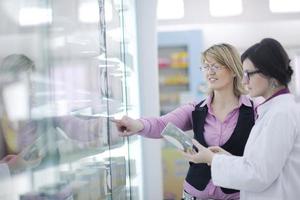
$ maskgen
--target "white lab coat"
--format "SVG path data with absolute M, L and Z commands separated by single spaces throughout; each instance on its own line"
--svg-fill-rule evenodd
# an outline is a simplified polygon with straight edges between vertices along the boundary
M 0 163 L 0 199 L 3 200 L 11 200 L 15 199 L 13 198 L 15 194 L 13 194 L 13 190 L 12 189 L 13 185 L 9 169 L 6 163 Z
M 299 106 L 295 103 L 294 98 L 291 94 L 283 94 L 275 97 L 258 107 L 258 118 L 253 127 L 246 145 L 243 157 L 234 156 L 218 155 L 214 156 L 211 167 L 212 179 L 215 185 L 241 190 L 241 200 L 297 200 L 300 196 L 300 111 Z
M 12 200 L 13 198 L 13 191 L 12 189 L 13 185 L 11 175 L 8 167 L 6 163 L 0 163 L 0 200 Z M 0 132 L 0 161 L 6 154 L 5 147 L 5 143 L 4 139 L 3 134 L 4 133 Z

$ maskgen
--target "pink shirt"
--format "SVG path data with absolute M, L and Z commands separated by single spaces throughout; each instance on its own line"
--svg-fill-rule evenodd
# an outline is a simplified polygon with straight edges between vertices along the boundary
M 239 100 L 239 106 L 233 110 L 228 114 L 223 123 L 215 117 L 212 110 L 211 103 L 212 98 L 208 97 L 201 105 L 201 107 L 208 105 L 208 112 L 205 120 L 204 131 L 204 136 L 206 143 L 210 146 L 220 146 L 226 143 L 232 134 L 237 123 L 238 118 L 239 114 L 239 109 L 242 104 L 250 107 L 252 106 L 250 101 L 247 97 L 242 95 Z M 140 121 L 144 124 L 144 128 L 139 134 L 146 137 L 153 138 L 163 138 L 160 134 L 161 132 L 168 122 L 171 122 L 181 129 L 185 131 L 192 129 L 192 112 L 197 104 L 196 102 L 184 105 L 165 115 L 157 118 L 141 118 Z M 239 199 L 239 193 L 227 194 L 223 193 L 220 187 L 215 186 L 210 179 L 208 184 L 204 190 L 200 191 L 195 188 L 185 181 L 184 184 L 184 190 L 188 193 L 196 197 L 206 199 L 204 198 L 223 199 Z

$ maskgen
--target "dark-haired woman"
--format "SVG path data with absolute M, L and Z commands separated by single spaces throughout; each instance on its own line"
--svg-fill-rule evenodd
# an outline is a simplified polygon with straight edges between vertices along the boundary
M 242 57 L 244 76 L 244 83 L 248 89 L 251 97 L 263 96 L 266 100 L 262 104 L 257 107 L 257 119 L 248 139 L 243 156 L 234 156 L 219 147 L 206 148 L 196 141 L 193 141 L 198 150 L 184 153 L 189 160 L 195 163 L 207 163 L 211 165 L 212 179 L 215 184 L 223 187 L 237 189 L 241 191 L 241 200 L 267 200 L 276 199 L 285 200 L 299 199 L 300 191 L 300 110 L 293 97 L 290 93 L 288 87 L 293 71 L 289 65 L 290 59 L 280 43 L 274 39 L 266 38 L 246 50 Z

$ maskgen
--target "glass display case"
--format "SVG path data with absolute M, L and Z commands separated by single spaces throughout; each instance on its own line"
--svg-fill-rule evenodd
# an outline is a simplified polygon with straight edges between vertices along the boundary
M 0 199 L 18 199 L 22 200 L 45 199 L 67 200 L 132 199 L 140 199 L 136 173 L 138 157 L 135 153 L 138 146 L 136 137 L 126 138 L 120 137 L 112 120 L 126 114 L 137 117 L 139 105 L 137 94 L 137 75 L 136 70 L 135 11 L 134 0 L 78 0 L 74 1 L 62 0 L 58 1 L 40 0 L 12 0 L 1 1 L 0 11 L 1 21 L 0 30 L 1 58 L 0 75 L 1 80 L 0 159 Z

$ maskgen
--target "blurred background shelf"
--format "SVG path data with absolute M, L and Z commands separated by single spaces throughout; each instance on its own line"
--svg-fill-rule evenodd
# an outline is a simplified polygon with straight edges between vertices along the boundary
M 199 85 L 204 82 L 204 78 L 199 70 L 201 63 L 202 39 L 202 31 L 177 31 L 172 32 L 168 31 L 169 32 L 158 32 L 158 52 L 159 88 L 160 112 L 162 115 L 174 110 L 183 104 L 201 99 L 205 94 L 198 90 Z M 164 142 L 161 150 L 162 154 L 163 172 L 163 177 L 164 199 L 180 199 L 182 189 L 182 182 L 183 182 L 189 165 L 177 154 L 175 149 L 174 149 Z

